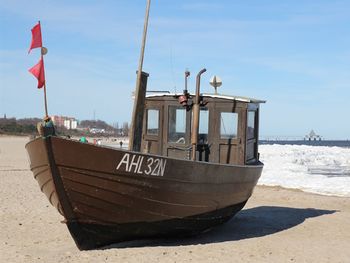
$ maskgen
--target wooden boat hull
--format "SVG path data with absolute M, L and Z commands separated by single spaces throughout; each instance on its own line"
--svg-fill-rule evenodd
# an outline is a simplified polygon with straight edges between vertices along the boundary
M 31 169 L 40 187 L 51 203 L 65 218 L 69 230 L 79 249 L 90 249 L 126 240 L 158 236 L 195 234 L 228 220 L 242 208 L 250 196 L 260 176 L 263 167 L 262 163 L 246 166 L 225 165 L 168 158 L 161 156 L 143 154 L 134 152 L 82 143 L 57 137 L 39 138 L 30 142 L 26 146 L 30 159 Z

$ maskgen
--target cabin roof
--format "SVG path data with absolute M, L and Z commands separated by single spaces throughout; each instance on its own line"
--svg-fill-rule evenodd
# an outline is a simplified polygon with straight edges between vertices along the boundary
M 238 101 L 248 103 L 264 103 L 267 101 L 258 99 L 240 96 L 236 96 L 219 94 L 202 93 L 201 96 L 206 97 L 214 98 L 223 99 L 234 101 Z M 170 97 L 179 96 L 183 94 L 181 93 L 174 93 L 159 92 L 155 93 L 147 93 L 146 97 L 148 98 L 163 97 Z M 195 96 L 194 94 L 190 94 L 191 96 Z

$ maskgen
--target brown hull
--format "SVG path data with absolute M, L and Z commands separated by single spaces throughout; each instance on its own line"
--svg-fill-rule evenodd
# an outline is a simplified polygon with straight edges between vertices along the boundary
M 41 189 L 51 202 L 65 218 L 69 229 L 79 249 L 89 249 L 121 241 L 146 237 L 167 235 L 190 234 L 196 233 L 228 220 L 241 209 L 250 196 L 261 174 L 263 164 L 244 166 L 224 165 L 167 158 L 162 156 L 155 156 L 81 143 L 56 137 L 35 139 L 26 145 L 31 164 L 31 169 Z

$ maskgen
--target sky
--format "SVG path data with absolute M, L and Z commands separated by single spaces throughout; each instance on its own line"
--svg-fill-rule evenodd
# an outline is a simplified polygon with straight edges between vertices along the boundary
M 181 92 L 184 87 L 184 70 L 190 70 L 189 90 L 195 91 L 195 75 L 204 67 L 208 70 L 202 77 L 202 92 L 214 92 L 209 84 L 210 76 L 219 75 L 224 83 L 218 93 L 251 97 L 266 100 L 261 106 L 260 137 L 265 138 L 272 137 L 289 138 L 306 135 L 312 129 L 326 139 L 350 139 L 350 1 L 306 0 L 254 0 L 246 1 L 224 0 L 164 0 L 160 1 L 152 0 L 143 70 L 149 73 L 148 89 Z M 48 48 L 48 54 L 44 57 L 49 114 L 75 117 L 80 120 L 94 118 L 104 120 L 111 124 L 130 121 L 132 109 L 132 92 L 135 87 L 145 11 L 146 0 L 106 0 L 102 1 L 82 0 L 30 0 L 0 0 L 0 116 L 23 118 L 28 117 L 42 117 L 44 113 L 43 90 L 37 89 L 37 81 L 27 70 L 39 61 L 39 48 L 27 54 L 31 39 L 31 29 L 40 19 L 42 29 L 43 45 Z

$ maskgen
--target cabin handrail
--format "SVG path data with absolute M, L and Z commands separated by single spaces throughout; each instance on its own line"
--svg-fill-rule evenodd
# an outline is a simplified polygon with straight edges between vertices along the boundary
M 185 151 L 190 151 L 192 148 L 192 146 L 185 147 L 173 146 L 171 146 L 171 145 L 167 147 L 170 149 L 175 149 Z

